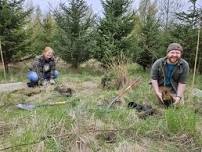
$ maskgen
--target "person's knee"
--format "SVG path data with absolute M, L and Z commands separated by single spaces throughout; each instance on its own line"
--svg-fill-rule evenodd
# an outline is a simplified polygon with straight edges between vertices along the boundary
M 55 70 L 52 75 L 52 78 L 55 79 L 59 76 L 59 72 L 56 70 Z
M 27 75 L 28 80 L 30 80 L 32 82 L 37 82 L 39 78 L 38 77 L 37 73 L 33 71 L 29 71 Z

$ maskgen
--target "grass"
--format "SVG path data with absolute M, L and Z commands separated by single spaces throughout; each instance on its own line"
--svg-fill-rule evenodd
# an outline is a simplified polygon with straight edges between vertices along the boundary
M 102 89 L 100 85 L 102 73 L 83 68 L 79 71 L 75 71 L 71 69 L 61 69 L 59 79 L 57 80 L 59 84 L 65 84 L 75 88 L 76 93 L 71 97 L 63 97 L 52 89 L 42 90 L 40 94 L 36 94 L 31 96 L 26 96 L 26 90 L 17 92 L 7 93 L 0 94 L 0 110 L 1 116 L 0 121 L 8 124 L 12 127 L 9 132 L 2 135 L 0 129 L 0 150 L 7 147 L 14 147 L 6 150 L 19 152 L 26 151 L 43 151 L 47 152 L 56 151 L 103 151 L 107 152 L 135 151 L 191 151 L 196 150 L 200 151 L 202 146 L 202 132 L 201 127 L 202 121 L 200 113 L 194 113 L 193 101 L 201 101 L 196 97 L 188 97 L 189 101 L 185 101 L 185 105 L 176 109 L 173 108 L 165 109 L 159 106 L 148 84 L 149 80 L 149 71 L 143 71 L 142 68 L 134 64 L 131 64 L 127 66 L 130 79 L 136 78 L 141 75 L 141 81 L 139 85 L 128 93 L 125 97 L 125 102 L 120 106 L 108 109 L 107 107 L 113 97 L 117 95 L 117 91 L 113 89 Z M 138 103 L 146 103 L 151 105 L 160 111 L 160 115 L 149 116 L 146 120 L 138 118 L 138 112 L 133 109 L 127 109 L 127 103 L 131 101 Z M 22 102 L 39 104 L 59 101 L 66 101 L 66 105 L 61 105 L 49 107 L 43 107 L 37 108 L 31 111 L 24 111 L 16 108 L 15 104 Z M 7 82 L 15 81 L 26 81 L 25 76 L 26 72 L 22 70 L 21 76 L 14 72 L 8 78 Z M 196 80 L 197 87 L 202 88 L 199 82 L 202 78 L 199 74 Z M 110 143 L 108 138 L 114 134 L 114 141 Z M 2 79 L 1 82 L 6 82 Z M 188 88 L 190 83 L 189 80 Z
M 170 133 L 175 133 L 173 134 L 180 133 L 185 133 L 192 134 L 196 133 L 196 123 L 197 119 L 196 118 L 196 114 L 191 110 L 187 108 L 173 109 L 174 108 L 166 110 L 165 115 L 165 119 L 167 128 Z

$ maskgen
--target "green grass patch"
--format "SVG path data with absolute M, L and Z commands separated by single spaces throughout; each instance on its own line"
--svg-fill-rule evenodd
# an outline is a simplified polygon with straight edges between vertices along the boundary
M 156 104 L 157 102 L 148 83 L 149 81 L 149 71 L 144 71 L 141 67 L 136 64 L 127 65 L 130 80 L 141 76 L 140 84 L 125 94 L 124 98 L 126 102 L 121 105 L 117 105 L 109 109 L 108 106 L 112 100 L 119 92 L 115 89 L 103 89 L 99 86 L 102 74 L 91 69 L 82 68 L 77 70 L 64 68 L 59 70 L 60 74 L 57 80 L 58 84 L 66 84 L 76 90 L 72 97 L 66 97 L 53 90 L 43 90 L 38 94 L 31 96 L 26 96 L 26 93 L 21 92 L 3 93 L 0 94 L 0 105 L 1 121 L 6 123 L 12 128 L 8 136 L 0 137 L 0 141 L 5 141 L 12 146 L 23 144 L 29 144 L 24 146 L 11 149 L 8 151 L 35 151 L 38 145 L 28 145 L 34 141 L 39 141 L 44 137 L 49 136 L 50 138 L 45 139 L 43 145 L 45 151 L 74 151 L 79 150 L 76 141 L 82 140 L 89 147 L 90 151 L 134 151 L 135 146 L 141 151 L 189 151 L 202 145 L 201 130 L 202 119 L 197 119 L 201 115 L 194 112 L 195 107 L 193 103 L 201 100 L 197 97 L 192 97 L 189 102 L 192 107 L 181 107 L 177 109 L 172 108 L 164 109 Z M 127 108 L 127 103 L 131 101 L 148 104 L 160 111 L 160 114 L 146 117 L 146 119 L 140 119 L 136 110 Z M 3 80 L 3 72 L 0 70 L 0 82 L 4 83 L 20 81 L 26 82 L 26 70 L 22 68 L 22 72 L 18 72 L 14 68 L 9 75 L 7 81 Z M 56 102 L 64 101 L 68 102 L 63 105 L 40 107 L 29 111 L 17 109 L 15 105 L 19 103 L 28 103 L 39 104 Z M 96 132 L 96 130 L 115 130 L 116 138 L 114 143 L 108 143 L 105 138 L 95 138 L 100 134 L 101 136 L 107 133 L 107 131 L 100 131 Z M 185 134 L 192 139 L 193 144 L 189 147 L 179 142 L 180 137 Z M 201 84 L 202 76 L 197 75 L 196 82 L 198 89 L 202 88 Z M 191 76 L 186 87 L 190 88 Z M 57 137 L 64 134 L 71 135 L 59 138 Z M 5 147 L 6 144 L 1 144 Z
M 165 111 L 165 119 L 167 128 L 170 133 L 175 133 L 173 134 L 181 133 L 194 134 L 196 131 L 196 124 L 197 118 L 196 120 L 196 115 L 193 111 L 189 109 L 184 107 L 185 108 L 179 108 L 177 109 L 173 108 L 169 108 L 169 109 Z

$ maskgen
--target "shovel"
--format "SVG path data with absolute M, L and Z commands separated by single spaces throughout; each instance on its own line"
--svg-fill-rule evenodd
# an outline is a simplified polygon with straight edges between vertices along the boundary
M 109 108 L 119 99 L 126 93 L 127 93 L 129 89 L 134 87 L 137 86 L 140 80 L 140 77 L 137 78 L 137 79 L 133 81 L 121 92 L 112 100 L 108 107 Z
M 30 110 L 34 109 L 38 107 L 43 107 L 50 106 L 61 105 L 67 103 L 64 101 L 61 102 L 49 103 L 44 104 L 36 105 L 29 103 L 21 103 L 16 105 L 17 108 L 25 110 Z

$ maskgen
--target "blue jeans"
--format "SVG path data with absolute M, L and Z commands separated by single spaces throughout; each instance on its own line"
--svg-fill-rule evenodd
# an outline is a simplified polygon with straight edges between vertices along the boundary
M 29 71 L 27 75 L 28 80 L 31 82 L 37 83 L 39 79 L 39 77 L 35 71 Z M 52 72 L 54 73 L 45 73 L 43 77 L 43 78 L 48 80 L 51 79 L 56 79 L 58 77 L 59 73 L 56 69 L 55 71 Z

